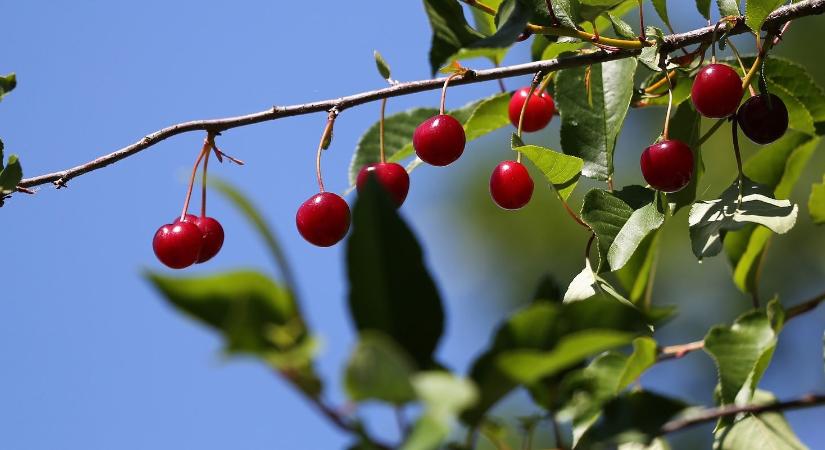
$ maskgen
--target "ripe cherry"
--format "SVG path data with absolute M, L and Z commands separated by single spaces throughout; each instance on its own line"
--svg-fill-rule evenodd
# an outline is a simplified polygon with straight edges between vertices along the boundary
M 492 173 L 490 180 L 490 189 L 491 195 L 496 204 L 505 209 L 512 210 L 518 209 L 526 205 L 531 198 L 534 188 L 534 184 L 525 166 L 518 162 L 514 161 L 503 161 L 496 166 Z
M 198 261 L 201 252 L 203 237 L 201 231 L 195 224 L 188 222 L 178 222 L 171 224 L 166 224 L 159 228 L 153 239 L 153 249 L 155 254 L 160 261 L 167 266 L 174 269 L 182 269 L 190 266 Z
M 300 206 L 296 215 L 296 224 L 300 233 L 308 242 L 321 247 L 329 247 L 340 241 L 346 234 L 350 225 L 350 210 L 346 201 L 338 195 L 330 192 L 321 192 L 311 197 Z
M 198 227 L 202 235 L 202 248 L 197 263 L 202 263 L 211 259 L 219 253 L 224 241 L 224 231 L 221 225 L 216 219 L 206 216 L 198 216 L 191 214 L 186 214 L 184 221 L 192 223 Z M 180 222 L 180 218 L 176 218 L 174 223 Z
M 765 94 L 760 94 L 747 99 L 740 107 L 737 114 L 737 121 L 744 134 L 756 144 L 767 144 L 775 141 L 784 135 L 788 127 L 789 121 L 788 111 L 783 101 L 776 95 L 770 93 L 770 105 Z
M 465 133 L 462 125 L 454 117 L 444 114 L 440 114 L 424 121 L 414 130 L 413 143 L 417 156 L 422 160 L 434 166 L 445 166 L 457 160 L 463 152 L 466 141 Z
M 522 126 L 522 130 L 526 132 L 532 132 L 540 130 L 547 126 L 552 119 L 555 112 L 555 105 L 551 95 L 544 91 L 539 95 L 535 90 L 530 98 L 525 112 Z M 508 115 L 513 126 L 517 128 L 521 111 L 530 91 L 530 87 L 522 87 L 513 94 L 509 103 Z
M 375 177 L 380 184 L 392 197 L 399 207 L 402 205 L 408 193 L 409 187 L 409 176 L 405 169 L 399 164 L 382 162 L 365 165 L 360 171 L 357 177 L 356 185 L 359 192 L 363 189 L 371 175 Z
M 711 118 L 722 118 L 727 117 L 734 113 L 739 105 L 743 92 L 742 81 L 736 71 L 729 66 L 722 64 L 710 64 L 699 71 L 694 80 L 691 91 L 691 99 L 695 108 L 701 115 Z
M 693 175 L 694 163 L 693 155 L 690 148 L 684 143 L 678 140 L 672 139 L 652 144 L 643 151 L 640 162 L 642 174 L 649 185 L 660 191 L 667 192 L 676 192 L 686 186 L 690 181 Z

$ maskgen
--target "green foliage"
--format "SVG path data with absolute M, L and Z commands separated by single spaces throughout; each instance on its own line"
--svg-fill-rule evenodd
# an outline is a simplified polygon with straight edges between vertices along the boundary
M 416 399 L 411 379 L 415 369 L 415 363 L 392 340 L 378 333 L 366 332 L 361 334 L 359 341 L 348 362 L 345 375 L 345 386 L 350 398 L 356 401 L 373 400 L 378 400 L 397 405 L 403 404 Z
M 380 53 L 376 49 L 374 52 L 374 58 L 378 72 L 384 79 L 389 80 L 391 79 L 391 70 L 388 64 Z
M 17 84 L 16 75 L 13 73 L 4 76 L 0 76 L 0 101 L 7 94 L 15 88 Z
M 667 4 L 667 0 L 652 0 L 653 5 L 657 13 L 662 20 L 669 28 L 671 27 L 670 20 L 668 14 Z
M 755 32 L 760 32 L 763 24 L 768 15 L 775 9 L 786 2 L 783 0 L 746 0 L 745 17 L 746 24 Z
M 567 154 L 577 156 L 584 160 L 583 176 L 606 181 L 613 173 L 613 154 L 616 142 L 629 106 L 633 91 L 633 77 L 636 67 L 636 59 L 624 59 L 586 67 L 567 69 L 559 71 L 556 78 L 556 103 L 561 115 L 561 143 L 563 151 Z
M 423 372 L 414 376 L 412 383 L 418 397 L 424 405 L 424 410 L 412 430 L 405 443 L 401 446 L 401 450 L 424 450 L 440 448 L 440 445 L 449 434 L 451 425 L 457 418 L 460 413 L 476 403 L 478 396 L 478 391 L 472 382 L 444 372 Z
M 524 31 L 525 27 L 532 16 L 532 12 L 524 2 L 520 0 L 504 0 L 499 9 L 496 18 L 497 29 L 493 34 L 489 36 L 470 44 L 469 48 L 486 48 L 495 49 L 506 48 L 513 44 L 518 36 Z
M 710 12 L 711 0 L 696 0 L 696 5 L 697 9 L 700 13 L 706 20 L 710 20 Z
M 662 426 L 673 417 L 684 410 L 686 406 L 683 402 L 646 391 L 637 391 L 622 395 L 609 401 L 604 405 L 602 413 L 598 420 L 581 436 L 576 447 L 589 449 L 608 448 L 612 445 L 633 442 L 649 445 L 659 433 Z
M 10 194 L 16 191 L 17 184 L 22 180 L 23 175 L 22 168 L 17 155 L 10 155 L 4 167 L 2 164 L 2 145 L 0 142 L 0 195 Z
M 483 35 L 471 28 L 465 19 L 462 7 L 456 0 L 424 0 L 424 4 L 433 34 L 429 58 L 432 75 L 436 73 L 443 65 L 450 62 L 449 58 L 456 54 L 459 50 L 482 38 Z
M 421 249 L 414 235 L 397 213 L 395 205 L 374 179 L 360 192 L 353 209 L 352 233 L 347 243 L 347 263 L 349 284 L 349 305 L 353 321 L 359 331 L 379 331 L 390 337 L 404 349 L 421 369 L 432 366 L 432 356 L 443 331 L 444 323 L 444 314 L 439 293 L 424 264 Z
M 513 133 L 511 141 L 511 145 L 513 150 L 523 154 L 544 174 L 547 180 L 553 188 L 562 198 L 566 200 L 576 187 L 583 165 L 583 161 L 578 157 L 566 155 L 548 148 L 534 145 L 525 145 L 517 135 Z
M 776 449 L 789 450 L 807 450 L 806 446 L 800 442 L 780 412 L 768 412 L 757 415 L 747 414 L 731 425 L 722 427 L 715 431 L 715 437 L 714 448 L 719 448 L 727 450 L 772 450 Z M 770 404 L 776 401 L 773 395 L 765 391 L 757 390 L 754 395 L 752 403 L 759 405 Z
M 739 8 L 739 0 L 716 0 L 718 6 L 719 12 L 721 16 L 742 16 Z
M 822 183 L 813 184 L 812 187 L 808 203 L 809 212 L 813 221 L 818 225 L 825 224 L 825 175 Z

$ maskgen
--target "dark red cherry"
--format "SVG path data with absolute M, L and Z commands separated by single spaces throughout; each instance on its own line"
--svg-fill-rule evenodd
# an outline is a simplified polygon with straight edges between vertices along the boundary
M 540 95 L 534 91 L 529 101 L 526 109 L 522 126 L 522 130 L 526 132 L 532 132 L 540 130 L 547 126 L 552 119 L 555 112 L 555 105 L 551 95 L 544 91 Z M 510 99 L 508 112 L 509 118 L 513 126 L 517 128 L 522 108 L 530 90 L 530 87 L 523 87 L 516 91 Z
M 415 130 L 413 137 L 413 143 L 417 156 L 423 161 L 435 166 L 445 166 L 457 160 L 463 152 L 466 141 L 463 126 L 453 117 L 445 114 L 441 114 L 428 119 L 421 123 Z
M 202 235 L 200 230 L 195 224 L 187 222 L 180 222 L 164 225 L 158 229 L 153 239 L 153 249 L 155 254 L 160 261 L 167 266 L 174 269 L 180 269 L 188 267 L 198 261 L 202 246 Z
M 300 233 L 308 242 L 321 247 L 329 247 L 340 241 L 346 234 L 350 225 L 350 210 L 346 201 L 338 195 L 330 192 L 322 192 L 311 197 L 300 206 L 296 215 L 296 224 Z
M 195 224 L 201 232 L 202 236 L 202 248 L 197 263 L 202 263 L 211 259 L 219 253 L 224 241 L 224 231 L 220 223 L 215 219 L 211 217 L 205 216 L 204 217 L 191 214 L 186 214 L 184 221 Z M 174 223 L 181 222 L 179 217 L 175 219 Z
M 789 123 L 788 111 L 783 101 L 776 95 L 770 93 L 770 106 L 764 93 L 748 98 L 740 107 L 737 114 L 737 121 L 744 134 L 755 143 L 764 145 L 775 141 L 784 135 L 787 130 Z
M 721 118 L 728 117 L 736 111 L 743 95 L 742 81 L 738 73 L 732 67 L 722 64 L 710 64 L 699 71 L 694 80 L 691 91 L 691 99 L 695 108 L 701 115 L 711 118 Z
M 643 151 L 640 162 L 642 174 L 649 185 L 660 191 L 667 192 L 676 192 L 686 186 L 692 178 L 694 166 L 694 161 L 691 149 L 684 143 L 678 140 L 665 140 L 652 144 Z
M 359 192 L 363 189 L 371 175 L 375 177 L 380 184 L 392 197 L 398 206 L 402 205 L 408 193 L 409 187 L 409 176 L 406 170 L 400 165 L 396 163 L 384 163 L 369 164 L 363 167 L 357 176 L 356 185 Z
M 490 190 L 493 200 L 502 208 L 510 210 L 518 209 L 526 205 L 531 198 L 534 188 L 534 184 L 525 166 L 519 162 L 513 161 L 504 161 L 499 163 L 492 173 L 490 180 Z

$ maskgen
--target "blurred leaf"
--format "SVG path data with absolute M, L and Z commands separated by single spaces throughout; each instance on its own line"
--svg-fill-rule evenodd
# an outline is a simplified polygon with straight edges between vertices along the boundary
M 656 438 L 648 445 L 637 443 L 629 443 L 621 444 L 618 448 L 618 450 L 670 450 L 671 448 L 669 444 L 665 439 L 661 438 Z
M 548 181 L 559 194 L 562 198 L 566 200 L 576 187 L 584 163 L 580 158 L 563 154 L 544 147 L 533 145 L 524 145 L 517 136 L 513 133 L 512 145 L 512 149 L 525 155 L 545 176 Z
M 785 0 L 746 0 L 745 21 L 748 27 L 755 32 L 759 33 L 764 22 L 768 15 L 775 9 L 784 3 L 786 3 Z
M 649 337 L 640 337 L 633 340 L 633 353 L 628 357 L 621 374 L 617 387 L 616 393 L 622 390 L 638 379 L 644 372 L 656 362 L 657 356 L 657 346 L 656 341 Z
M 593 189 L 586 194 L 583 203 L 581 217 L 591 228 L 596 235 L 599 252 L 598 272 L 618 270 L 628 262 L 645 237 L 664 223 L 664 217 L 654 202 L 655 192 L 640 186 L 627 186 L 621 190 L 613 192 L 600 189 Z
M 349 296 L 350 313 L 359 332 L 373 330 L 385 333 L 407 351 L 421 369 L 429 367 L 444 326 L 444 314 L 439 293 L 424 264 L 421 249 L 414 235 L 399 215 L 393 202 L 373 179 L 359 194 L 353 209 L 353 230 L 347 242 L 347 263 L 350 287 Z
M 15 88 L 17 84 L 16 77 L 15 73 L 11 73 L 4 76 L 0 76 L 0 101 L 7 94 Z
M 739 205 L 739 187 L 736 181 L 723 193 L 719 199 L 697 202 L 691 208 L 689 216 L 689 226 L 693 252 L 698 259 L 718 254 L 722 250 L 721 232 L 741 229 L 747 223 L 756 223 L 769 228 L 775 233 L 784 234 L 794 226 L 799 206 L 791 204 L 788 200 L 774 200 L 771 190 L 746 178 L 743 181 L 743 196 Z
M 23 175 L 22 168 L 17 155 L 11 154 L 4 168 L 0 172 L 0 194 L 10 194 L 16 191 L 16 187 L 21 180 Z M 2 160 L 2 153 L 0 153 L 0 160 Z
M 606 403 L 602 414 L 594 424 L 582 435 L 577 444 L 577 448 L 586 448 L 590 449 L 609 448 L 613 445 L 631 442 L 641 443 L 647 445 L 658 435 L 662 426 L 674 416 L 684 410 L 686 406 L 683 402 L 646 391 L 638 391 L 624 394 Z
M 567 69 L 559 71 L 556 77 L 556 102 L 561 115 L 561 140 L 562 148 L 566 154 L 577 156 L 584 160 L 583 176 L 605 181 L 613 172 L 613 154 L 616 142 L 629 106 L 633 91 L 633 79 L 636 67 L 636 59 L 629 58 L 585 67 Z M 589 91 L 586 81 L 589 69 Z
M 389 80 L 391 79 L 391 71 L 389 66 L 381 54 L 376 50 L 374 52 L 374 57 L 377 69 L 379 73 L 384 79 Z
M 652 0 L 653 5 L 658 15 L 667 26 L 669 28 L 671 28 L 669 17 L 668 18 L 667 0 Z
M 471 113 L 467 119 L 463 121 L 466 139 L 468 142 L 510 124 L 508 113 L 508 107 L 510 99 L 510 93 L 500 93 L 473 103 L 474 106 Z
M 449 58 L 463 48 L 482 38 L 484 36 L 471 28 L 465 19 L 462 7 L 456 0 L 424 0 L 425 9 L 433 32 L 433 36 L 429 56 L 432 76 L 444 65 L 449 62 Z
M 711 0 L 696 0 L 696 4 L 697 8 L 700 13 L 706 20 L 710 20 L 710 8 Z
M 356 401 L 377 400 L 399 405 L 412 401 L 416 398 L 410 379 L 415 370 L 414 362 L 389 338 L 378 333 L 366 332 L 361 334 L 357 345 L 350 357 L 346 368 L 345 383 L 346 390 L 350 398 Z
M 742 15 L 739 9 L 739 0 L 716 0 L 719 10 L 721 16 L 740 16 Z
M 413 376 L 413 386 L 418 397 L 424 405 L 424 411 L 414 426 L 409 436 L 401 447 L 402 450 L 427 450 L 440 448 L 441 444 L 448 436 L 452 425 L 460 413 L 476 403 L 478 398 L 478 390 L 472 382 L 445 372 L 424 372 Z
M 781 412 L 766 412 L 757 415 L 751 414 L 746 415 L 732 425 L 720 429 L 715 432 L 714 448 L 729 450 L 806 450 L 807 448 L 797 437 L 785 419 Z M 752 404 L 770 404 L 776 402 L 776 398 L 766 391 L 756 390 Z
M 822 183 L 814 184 L 812 186 L 811 192 L 808 203 L 809 212 L 814 223 L 818 225 L 822 225 L 825 224 L 825 175 Z
M 754 310 L 740 316 L 731 326 L 721 325 L 711 328 L 704 340 L 704 350 L 711 355 L 717 365 L 720 385 L 720 404 L 727 404 L 749 402 L 773 354 L 776 344 L 777 334 L 765 310 Z
M 744 172 L 750 179 L 774 191 L 774 196 L 779 199 L 788 198 L 801 173 L 807 165 L 813 152 L 818 145 L 820 139 L 798 132 L 790 130 L 780 140 L 762 148 L 759 153 L 747 160 L 744 166 Z M 768 242 L 772 236 L 771 230 L 753 225 L 748 225 L 740 230 L 727 233 L 724 239 L 724 247 L 730 263 L 734 268 L 733 278 L 737 287 L 744 292 L 750 293 L 756 290 L 758 268 Z

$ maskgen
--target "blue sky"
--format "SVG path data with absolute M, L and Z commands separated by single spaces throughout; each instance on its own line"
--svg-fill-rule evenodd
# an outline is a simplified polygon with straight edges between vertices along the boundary
M 151 251 L 151 238 L 157 228 L 175 218 L 184 196 L 184 176 L 196 156 L 203 134 L 177 136 L 121 163 L 71 181 L 67 190 L 45 187 L 32 198 L 15 197 L 0 211 L 6 260 L 0 292 L 0 449 L 135 449 L 166 448 L 321 449 L 343 447 L 348 441 L 270 371 L 253 361 L 221 358 L 217 336 L 167 307 L 140 276 L 141 269 L 160 269 Z M 421 3 L 366 0 L 355 2 L 238 2 L 149 0 L 140 2 L 17 2 L 4 8 L 2 73 L 17 72 L 19 87 L 0 104 L 0 133 L 8 153 L 19 153 L 27 176 L 69 167 L 134 142 L 153 130 L 181 121 L 237 115 L 283 105 L 330 98 L 383 86 L 372 61 L 373 49 L 381 50 L 398 80 L 428 78 L 429 30 Z M 319 364 L 334 402 L 343 402 L 337 375 L 354 340 L 346 311 L 342 246 L 322 250 L 304 243 L 293 226 L 297 206 L 315 192 L 314 151 L 326 117 L 319 113 L 232 130 L 217 139 L 222 150 L 247 162 L 246 167 L 212 165 L 213 171 L 250 194 L 276 229 L 295 267 L 308 320 L 324 342 Z M 495 281 L 455 267 L 474 250 L 460 247 L 462 231 L 446 215 L 455 179 L 473 168 L 472 158 L 462 158 L 454 171 L 429 169 L 417 171 L 404 213 L 427 246 L 429 263 L 447 300 L 448 329 L 440 355 L 462 369 L 486 343 L 500 307 L 489 299 L 502 294 Z M 223 252 L 211 262 L 189 271 L 194 274 L 240 267 L 262 268 L 273 274 L 267 254 L 246 222 L 218 197 L 212 195 L 210 214 L 222 220 L 227 236 Z M 378 116 L 378 103 L 345 111 L 336 123 L 334 143 L 324 158 L 326 184 L 330 190 L 344 191 L 349 160 L 358 137 Z M 498 88 L 492 83 L 451 90 L 447 107 L 493 93 Z M 388 111 L 438 103 L 437 91 L 389 101 Z M 365 408 L 382 436 L 394 437 L 389 412 L 376 405 Z M 805 441 L 817 440 L 813 413 L 798 413 L 790 417 Z M 821 363 L 798 389 L 790 385 L 781 394 L 792 395 L 823 382 Z M 821 313 L 799 328 L 806 339 L 821 337 Z M 675 371 L 666 367 L 651 385 L 661 386 Z M 524 47 L 509 56 L 514 62 L 527 57 Z M 697 14 L 685 23 L 701 24 Z M 822 352 L 812 347 L 806 357 Z

